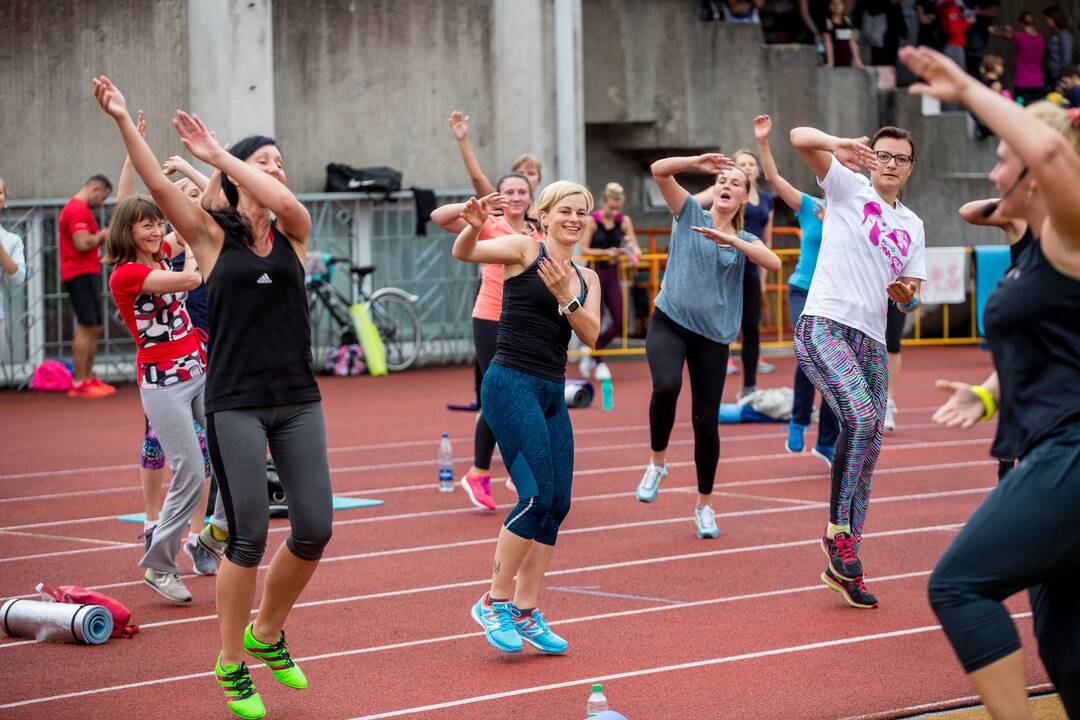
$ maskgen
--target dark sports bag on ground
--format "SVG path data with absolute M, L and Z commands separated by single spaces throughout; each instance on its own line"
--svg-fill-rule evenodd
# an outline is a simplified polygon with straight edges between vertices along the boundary
M 348 165 L 335 163 L 329 163 L 327 167 L 327 176 L 324 192 L 365 192 L 389 194 L 400 190 L 402 177 L 401 173 L 389 167 L 354 168 Z

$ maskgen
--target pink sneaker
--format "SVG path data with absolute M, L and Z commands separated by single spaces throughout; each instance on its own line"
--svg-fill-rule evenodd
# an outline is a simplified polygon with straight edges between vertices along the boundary
M 467 472 L 460 480 L 460 483 L 472 503 L 476 506 L 483 509 L 493 510 L 496 508 L 496 504 L 490 493 L 490 476 L 474 476 Z

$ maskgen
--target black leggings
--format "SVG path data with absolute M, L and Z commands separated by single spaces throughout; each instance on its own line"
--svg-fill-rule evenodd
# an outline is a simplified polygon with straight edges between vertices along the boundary
M 1075 521 L 1080 512 L 1080 425 L 1074 422 L 1041 441 L 1015 468 L 1009 470 L 956 537 L 935 568 L 929 583 L 930 601 L 966 673 L 974 672 L 1020 649 L 1019 637 L 1003 600 L 1026 588 L 1029 592 L 1040 656 L 1069 716 L 1080 719 L 1080 525 Z
M 653 387 L 649 411 L 651 446 L 654 452 L 666 451 L 674 423 L 677 404 L 682 382 L 683 365 L 688 366 L 692 395 L 692 423 L 695 441 L 695 462 L 699 494 L 708 494 L 712 492 L 719 455 L 718 413 L 726 375 L 725 371 L 729 352 L 728 345 L 712 341 L 677 324 L 657 308 L 650 323 L 646 343 L 647 356 Z
M 483 378 L 496 351 L 499 322 L 473 318 L 474 343 L 476 360 L 474 364 L 476 397 L 478 409 L 482 407 L 481 392 Z M 496 444 L 496 439 L 481 411 L 476 423 L 474 433 L 474 466 L 482 470 L 489 470 Z
M 897 354 L 901 353 L 903 331 L 905 326 L 906 316 L 891 299 L 888 303 L 887 314 L 886 337 L 886 349 L 888 354 Z
M 748 263 L 748 267 L 753 269 L 745 271 L 743 282 L 743 297 L 741 326 L 742 336 L 741 356 L 743 364 L 743 387 L 755 386 L 758 361 L 760 354 L 760 327 L 762 318 L 761 285 L 758 267 Z

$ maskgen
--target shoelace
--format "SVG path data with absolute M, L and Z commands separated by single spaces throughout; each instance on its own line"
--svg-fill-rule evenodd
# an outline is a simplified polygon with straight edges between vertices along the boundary
M 853 563 L 857 561 L 857 558 L 854 547 L 854 538 L 846 533 L 839 533 L 834 537 L 834 541 L 841 556 L 842 560 L 846 563 Z
M 498 609 L 493 606 L 487 606 L 483 606 L 484 614 L 489 621 L 494 620 L 497 624 L 497 629 L 506 631 L 515 630 L 513 618 L 510 612 L 505 612 Z
M 262 658 L 272 660 L 275 664 L 275 669 L 282 669 L 295 666 L 285 644 L 285 638 L 284 631 L 282 631 L 277 642 L 265 648 L 258 648 L 253 651 Z
M 698 510 L 698 516 L 701 523 L 705 528 L 710 529 L 716 527 L 714 512 L 709 507 L 703 507 Z
M 239 699 L 245 699 L 256 693 L 255 692 L 253 681 L 245 663 L 241 663 L 237 669 L 232 671 L 226 671 L 224 675 L 219 675 L 219 682 L 226 683 L 235 691 Z
M 854 583 L 857 589 L 862 593 L 868 595 L 869 593 L 862 578 L 857 578 Z
M 646 474 L 644 484 L 647 490 L 651 490 L 657 486 L 661 475 L 659 468 L 651 467 Z

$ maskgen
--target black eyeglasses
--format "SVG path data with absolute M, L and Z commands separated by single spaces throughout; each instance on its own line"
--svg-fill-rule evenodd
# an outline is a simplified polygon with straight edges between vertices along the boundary
M 892 160 L 896 161 L 897 166 L 908 166 L 913 160 L 912 156 L 903 154 L 894 154 L 884 151 L 875 151 L 875 155 L 878 161 L 882 164 L 887 164 Z

